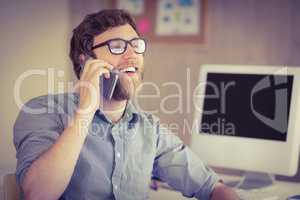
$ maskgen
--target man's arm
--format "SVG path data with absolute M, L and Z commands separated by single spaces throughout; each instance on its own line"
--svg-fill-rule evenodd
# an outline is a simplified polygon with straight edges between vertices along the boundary
M 25 199 L 35 200 L 36 199 L 50 200 L 54 199 L 58 199 L 64 191 L 68 184 L 72 175 L 78 158 L 86 136 L 86 127 L 79 127 L 83 124 L 89 124 L 90 118 L 81 116 L 76 114 L 72 122 L 69 127 L 66 128 L 58 139 L 49 150 L 42 154 L 29 168 L 25 176 L 21 187 L 24 193 Z M 83 123 L 81 122 L 86 121 Z
M 235 192 L 229 187 L 228 187 L 221 183 L 216 183 L 215 187 L 214 188 L 211 196 L 211 200 L 239 200 L 239 198 Z
M 229 200 L 231 198 L 234 200 L 238 199 L 234 192 L 231 189 L 220 183 L 220 179 L 215 172 L 203 163 L 200 159 L 189 147 L 185 146 L 179 138 L 168 130 L 160 125 L 158 119 L 153 118 L 153 121 L 156 121 L 158 134 L 157 153 L 153 168 L 153 176 L 169 184 L 173 188 L 181 192 L 185 197 L 194 197 L 198 199 L 208 200 L 211 199 Z
M 23 113 L 24 115 L 17 125 L 16 138 L 18 133 L 25 134 L 21 140 L 17 140 L 17 148 L 21 155 L 23 164 L 26 165 L 22 170 L 27 167 L 27 173 L 23 172 L 24 176 L 21 185 L 26 199 L 34 200 L 39 199 L 47 200 L 58 199 L 62 194 L 68 185 L 72 175 L 87 134 L 89 126 L 100 103 L 100 93 L 99 78 L 102 74 L 107 75 L 111 66 L 103 61 L 95 59 L 93 60 L 88 60 L 85 65 L 78 85 L 79 93 L 79 103 L 78 108 L 73 118 L 57 139 L 58 126 L 56 121 L 51 119 L 50 114 L 45 116 L 43 114 L 35 116 L 31 114 L 28 115 Z M 49 148 L 31 163 L 33 158 L 37 156 L 45 146 Z M 23 125 L 30 121 L 32 125 Z M 38 124 L 41 122 L 46 124 Z M 31 165 L 28 167 L 28 162 Z

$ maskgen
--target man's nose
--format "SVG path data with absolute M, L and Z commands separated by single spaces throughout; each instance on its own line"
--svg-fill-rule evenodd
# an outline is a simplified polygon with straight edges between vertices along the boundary
M 135 52 L 133 47 L 129 44 L 128 45 L 126 51 L 124 53 L 124 57 L 127 58 L 136 57 L 137 56 L 136 52 Z

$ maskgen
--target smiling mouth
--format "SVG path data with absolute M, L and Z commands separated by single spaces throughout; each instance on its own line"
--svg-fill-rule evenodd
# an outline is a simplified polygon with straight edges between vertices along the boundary
M 120 70 L 120 72 L 128 74 L 133 74 L 137 72 L 138 70 L 138 68 L 137 67 L 129 66 L 130 67 L 126 67 Z

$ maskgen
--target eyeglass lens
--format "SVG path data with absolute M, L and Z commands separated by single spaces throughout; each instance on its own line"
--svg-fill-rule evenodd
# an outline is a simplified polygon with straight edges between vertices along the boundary
M 110 41 L 108 46 L 109 46 L 111 52 L 115 54 L 121 54 L 125 52 L 127 48 L 127 43 L 131 43 L 130 44 L 133 48 L 135 52 L 140 54 L 145 52 L 145 41 L 143 39 L 137 38 L 130 41 L 120 40 L 114 40 Z

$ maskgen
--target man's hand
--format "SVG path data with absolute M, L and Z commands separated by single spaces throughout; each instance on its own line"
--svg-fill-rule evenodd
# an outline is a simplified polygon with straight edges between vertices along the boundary
M 222 183 L 217 183 L 214 188 L 212 193 L 211 200 L 238 200 L 240 199 L 234 191 L 234 190 L 229 187 L 226 186 Z
M 85 64 L 80 80 L 77 86 L 79 90 L 80 101 L 79 102 L 78 111 L 82 114 L 89 114 L 93 116 L 96 111 L 99 107 L 100 101 L 100 94 L 99 77 L 103 74 L 105 78 L 109 78 L 110 74 L 109 72 L 113 69 L 113 66 L 106 62 L 102 60 L 96 59 L 89 59 Z

